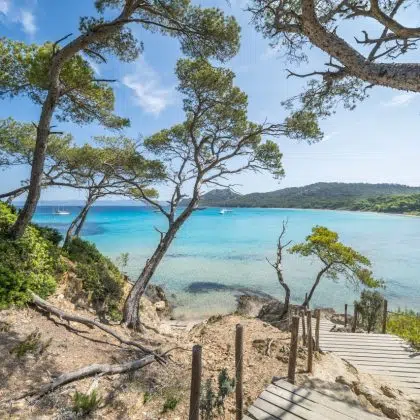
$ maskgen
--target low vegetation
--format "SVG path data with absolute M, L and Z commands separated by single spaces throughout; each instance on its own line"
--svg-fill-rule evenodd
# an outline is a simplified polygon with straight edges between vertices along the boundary
M 384 298 L 382 294 L 377 291 L 364 290 L 361 294 L 360 300 L 354 303 L 361 318 L 361 324 L 365 330 L 366 329 L 368 333 L 374 331 L 379 328 L 380 323 L 383 317 L 383 312 Z
M 22 358 L 28 354 L 39 355 L 43 353 L 49 346 L 51 342 L 51 339 L 45 342 L 43 342 L 41 338 L 41 334 L 37 329 L 31 333 L 22 341 L 14 347 L 12 348 L 11 353 L 15 355 L 18 358 Z
M 98 408 L 102 401 L 101 397 L 98 394 L 96 390 L 94 390 L 87 394 L 80 392 L 76 391 L 73 398 L 73 410 L 77 416 L 84 417 L 94 412 Z
M 399 309 L 397 312 L 389 314 L 387 326 L 388 332 L 392 334 L 395 334 L 405 339 L 409 342 L 418 350 L 420 350 L 420 313 L 416 313 L 415 311 L 406 309 L 407 310 L 403 310 Z
M 4 203 L 0 203 L 0 276 L 1 280 L 0 287 L 0 309 L 12 305 L 21 306 L 30 300 L 29 289 L 42 297 L 46 297 L 55 291 L 56 285 L 56 277 L 61 268 L 58 248 L 51 240 L 51 230 L 42 230 L 30 225 L 20 240 L 11 241 L 8 236 L 9 230 L 17 218 L 16 212 Z
M 11 240 L 8 235 L 9 230 L 17 218 L 16 211 L 5 203 L 0 203 L 0 275 L 1 279 L 0 288 L 0 309 L 12 306 L 22 306 L 31 300 L 30 290 L 44 299 L 52 294 L 55 290 L 63 272 L 67 269 L 64 257 L 69 258 L 75 265 L 74 269 L 78 278 L 82 281 L 83 290 L 89 297 L 89 301 L 101 317 L 109 316 L 113 319 L 119 319 L 121 302 L 123 294 L 124 278 L 115 265 L 107 258 L 102 255 L 93 244 L 78 238 L 74 239 L 65 252 L 59 247 L 62 237 L 56 230 L 35 225 L 29 226 L 20 240 Z

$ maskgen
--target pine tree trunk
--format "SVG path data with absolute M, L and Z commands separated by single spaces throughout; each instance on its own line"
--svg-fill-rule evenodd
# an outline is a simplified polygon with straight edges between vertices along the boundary
M 327 265 L 329 266 L 324 267 L 317 275 L 316 279 L 309 293 L 305 299 L 303 303 L 303 306 L 307 307 L 308 306 L 311 299 L 315 290 L 319 283 L 324 273 L 325 274 L 331 266 L 332 265 Z
M 36 141 L 32 163 L 29 189 L 28 190 L 28 195 L 23 208 L 21 210 L 15 223 L 11 228 L 10 235 L 12 239 L 19 239 L 24 233 L 26 228 L 31 221 L 39 200 L 41 191 L 41 185 L 45 161 L 48 138 L 50 131 L 51 122 L 54 110 L 60 94 L 59 83 L 59 76 L 61 67 L 56 66 L 55 71 L 51 73 L 51 79 L 49 91 L 45 101 L 43 105 L 41 115 L 37 129 Z
M 183 212 L 171 225 L 166 233 L 162 237 L 155 251 L 150 259 L 148 259 L 137 281 L 133 286 L 125 302 L 123 310 L 123 317 L 122 324 L 135 330 L 141 330 L 141 323 L 139 310 L 140 308 L 140 300 L 144 293 L 152 277 L 173 240 L 177 232 L 192 213 L 198 198 L 196 200 L 192 200 L 188 206 Z
M 72 222 L 69 227 L 66 234 L 65 240 L 63 246 L 64 249 L 68 247 L 70 243 L 74 236 L 79 236 L 81 230 L 86 219 L 88 213 L 91 207 L 96 200 L 96 198 L 89 198 L 85 205 L 79 213 Z

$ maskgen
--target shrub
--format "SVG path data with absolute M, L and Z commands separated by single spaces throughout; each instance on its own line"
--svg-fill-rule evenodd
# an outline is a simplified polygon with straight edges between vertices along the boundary
M 63 235 L 56 229 L 51 227 L 45 226 L 41 226 L 36 224 L 32 224 L 38 231 L 43 238 L 49 241 L 53 244 L 57 246 L 58 246 L 63 239 Z
M 382 317 L 382 310 L 384 303 L 384 296 L 377 291 L 364 290 L 361 294 L 360 301 L 355 303 L 358 313 L 360 314 L 362 326 L 366 329 L 368 333 L 374 331 Z
M 21 342 L 14 347 L 10 352 L 11 353 L 16 355 L 16 357 L 21 358 L 25 356 L 26 354 L 31 353 L 36 355 L 40 355 L 47 349 L 51 342 L 51 339 L 45 342 L 41 341 L 41 334 L 37 329 L 31 333 Z
M 202 394 L 200 400 L 200 407 L 201 415 L 203 420 L 212 420 L 214 417 L 214 409 L 217 409 L 218 413 L 220 414 L 224 413 L 225 409 L 224 405 L 225 401 L 229 394 L 233 392 L 235 385 L 235 380 L 230 378 L 226 368 L 224 368 L 219 372 L 218 379 L 218 390 L 217 394 L 213 391 L 212 384 L 212 380 L 208 379 L 204 385 Z
M 168 413 L 166 412 L 171 411 L 175 410 L 175 409 L 178 404 L 180 400 L 179 398 L 173 396 L 169 396 L 165 401 L 163 406 L 162 413 Z
M 14 241 L 10 240 L 7 233 L 17 217 L 6 204 L 0 202 L 0 309 L 13 305 L 21 306 L 30 300 L 29 289 L 44 298 L 54 292 L 56 285 L 55 275 L 59 264 L 59 250 L 53 243 L 43 237 L 38 229 L 33 226 L 29 226 L 21 239 Z
M 405 339 L 411 343 L 416 349 L 420 350 L 420 313 L 416 313 L 412 310 L 403 310 L 398 309 L 397 313 L 391 313 L 388 318 L 387 325 L 387 329 L 389 333 L 397 335 Z
M 73 398 L 73 410 L 77 415 L 81 416 L 85 416 L 91 413 L 97 409 L 102 401 L 101 397 L 100 397 L 95 389 L 91 393 L 87 394 L 82 393 L 77 391 L 76 392 Z
M 91 302 L 94 306 L 100 315 L 108 315 L 114 320 L 118 320 L 121 314 L 119 308 L 120 303 L 123 295 L 124 280 L 121 274 L 115 265 L 98 251 L 95 245 L 79 238 L 74 238 L 67 247 L 67 252 L 70 259 L 77 263 L 76 268 L 76 273 L 83 283 L 83 289 L 91 295 Z

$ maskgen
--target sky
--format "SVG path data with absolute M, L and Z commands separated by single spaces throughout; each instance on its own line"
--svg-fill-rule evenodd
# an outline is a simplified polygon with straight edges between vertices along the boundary
M 368 99 L 351 112 L 338 108 L 333 116 L 320 122 L 325 136 L 322 142 L 310 145 L 285 138 L 278 139 L 286 175 L 282 180 L 273 180 L 269 174 L 242 174 L 232 178 L 238 192 L 269 191 L 286 187 L 307 185 L 316 182 L 348 182 L 397 183 L 420 186 L 420 147 L 419 143 L 420 119 L 419 111 L 420 94 L 375 87 Z M 144 44 L 144 53 L 135 63 L 123 64 L 112 58 L 107 64 L 94 65 L 98 76 L 115 79 L 116 113 L 131 119 L 131 127 L 124 133 L 136 138 L 140 135 L 146 136 L 183 120 L 182 99 L 176 89 L 177 82 L 174 72 L 176 62 L 182 55 L 176 40 L 135 28 L 135 34 Z M 251 16 L 244 10 L 247 0 L 197 0 L 202 6 L 219 6 L 228 14 L 234 15 L 241 26 L 241 48 L 239 54 L 224 65 L 235 72 L 237 85 L 249 95 L 249 118 L 254 121 L 282 122 L 288 113 L 281 105 L 282 101 L 301 92 L 306 81 L 296 78 L 286 78 L 286 68 L 291 68 L 303 73 L 321 68 L 327 57 L 315 48 L 309 52 L 310 62 L 297 69 L 286 63 L 279 52 L 273 50 L 251 24 Z M 0 0 L 0 36 L 31 43 L 55 41 L 70 33 L 77 35 L 79 16 L 96 14 L 92 0 Z M 23 97 L 0 101 L 0 118 L 12 117 L 20 121 L 38 121 L 40 108 Z M 96 124 L 80 126 L 69 123 L 58 123 L 58 129 L 72 133 L 79 144 L 90 142 L 93 135 L 110 134 Z M 5 192 L 19 186 L 21 181 L 28 178 L 30 168 L 20 167 L 0 173 L 0 191 Z M 42 200 L 61 200 L 82 198 L 81 193 L 71 189 L 48 189 L 42 193 Z M 417 23 L 420 17 L 420 11 L 402 16 L 404 23 Z M 166 198 L 169 189 L 160 186 L 161 199 Z M 419 62 L 419 53 L 409 55 L 410 60 Z M 354 33 L 355 25 L 342 30 Z M 374 24 L 367 22 L 368 28 L 375 30 Z

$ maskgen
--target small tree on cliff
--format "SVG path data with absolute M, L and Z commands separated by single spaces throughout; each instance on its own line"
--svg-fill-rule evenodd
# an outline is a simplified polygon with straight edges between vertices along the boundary
M 36 142 L 30 177 L 30 186 L 25 204 L 10 232 L 13 239 L 20 238 L 32 217 L 40 196 L 41 182 L 49 136 L 53 133 L 53 116 L 60 120 L 69 120 L 79 124 L 95 121 L 112 128 L 120 128 L 128 125 L 128 120 L 114 116 L 114 94 L 109 84 L 112 80 L 96 78 L 92 67 L 84 57 L 100 62 L 106 62 L 106 55 L 112 55 L 125 62 L 133 62 L 142 50 L 142 43 L 137 40 L 132 29 L 132 25 L 139 25 L 141 29 L 159 33 L 179 39 L 183 53 L 193 56 L 202 56 L 225 60 L 236 54 L 239 46 L 239 28 L 233 17 L 226 17 L 218 8 L 204 8 L 194 5 L 188 0 L 95 0 L 94 4 L 99 16 L 81 17 L 79 26 L 80 34 L 71 40 L 72 33 L 54 43 L 48 42 L 43 45 L 30 45 L 4 38 L 0 39 L 0 98 L 6 97 L 25 96 L 41 107 L 40 117 L 36 127 L 37 131 Z
M 354 249 L 339 242 L 339 238 L 338 234 L 322 226 L 316 226 L 312 228 L 312 233 L 306 237 L 306 242 L 292 246 L 289 250 L 290 253 L 313 258 L 322 262 L 322 267 L 316 276 L 315 281 L 303 303 L 304 306 L 308 306 L 316 288 L 319 284 L 322 277 L 325 277 L 337 281 L 340 277 L 344 277 L 346 281 L 355 286 L 363 285 L 370 288 L 374 288 L 382 286 L 382 282 L 374 278 L 370 269 L 371 264 L 368 258 L 355 251 Z
M 268 263 L 274 268 L 277 274 L 278 281 L 285 292 L 284 307 L 280 315 L 280 320 L 288 313 L 289 309 L 290 301 L 290 297 L 291 293 L 290 288 L 284 279 L 283 272 L 282 262 L 283 258 L 283 250 L 293 241 L 289 241 L 283 244 L 283 238 L 286 232 L 287 226 L 287 221 L 283 221 L 282 226 L 282 230 L 279 236 L 277 246 L 277 250 L 276 261 L 273 263 L 267 258 Z
M 135 172 L 131 178 L 124 174 L 124 180 L 131 183 L 138 197 L 159 210 L 166 218 L 169 228 L 164 232 L 159 231 L 160 239 L 155 251 L 146 263 L 124 306 L 123 322 L 131 328 L 140 328 L 139 307 L 140 299 L 159 264 L 180 228 L 196 209 L 198 204 L 203 187 L 218 185 L 226 187 L 230 176 L 247 171 L 266 171 L 277 177 L 284 175 L 281 160 L 282 155 L 276 143 L 270 140 L 265 140 L 267 136 L 276 137 L 283 135 L 302 138 L 319 134 L 319 129 L 303 120 L 294 119 L 281 124 L 257 124 L 249 121 L 247 117 L 247 95 L 233 85 L 234 73 L 226 69 L 213 67 L 206 60 L 200 59 L 195 61 L 181 60 L 177 63 L 176 73 L 179 79 L 179 91 L 186 96 L 182 104 L 187 118 L 184 122 L 163 130 L 144 140 L 144 146 L 150 154 L 160 158 L 166 169 L 166 182 L 173 187 L 167 207 L 145 196 L 142 186 L 137 184 Z M 187 196 L 191 197 L 188 205 L 178 214 L 177 209 L 182 199 Z

